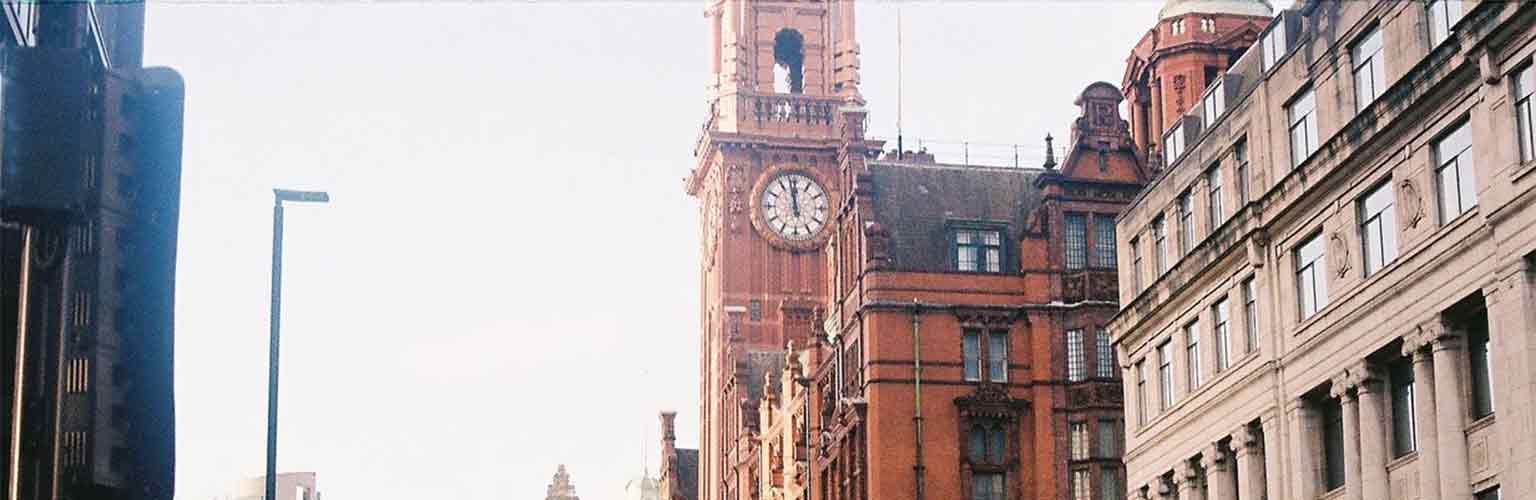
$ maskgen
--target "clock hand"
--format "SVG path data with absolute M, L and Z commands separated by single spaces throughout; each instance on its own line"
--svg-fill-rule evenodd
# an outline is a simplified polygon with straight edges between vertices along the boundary
M 793 212 L 796 217 L 800 217 L 800 211 L 798 203 L 798 194 L 800 190 L 796 189 L 795 182 L 791 179 L 791 192 L 790 192 Z

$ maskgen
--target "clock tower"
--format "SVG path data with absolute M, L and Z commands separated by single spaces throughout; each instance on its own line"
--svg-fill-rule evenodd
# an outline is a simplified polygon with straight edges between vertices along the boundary
M 749 438 L 757 429 L 757 405 L 770 379 L 782 371 L 789 345 L 805 346 L 814 339 L 828 294 L 826 250 L 831 224 L 848 193 L 840 167 L 863 161 L 863 103 L 858 91 L 858 47 L 854 35 L 854 3 L 850 0 L 780 2 L 749 0 L 708 0 L 705 13 L 710 51 L 707 91 L 709 114 L 695 148 L 696 163 L 686 180 L 686 191 L 700 201 L 701 241 L 700 366 L 701 370 L 699 496 L 701 500 L 736 499 L 753 488 L 729 471 L 752 457 Z

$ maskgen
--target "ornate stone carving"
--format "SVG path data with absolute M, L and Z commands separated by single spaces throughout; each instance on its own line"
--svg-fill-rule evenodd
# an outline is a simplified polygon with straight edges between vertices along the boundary
M 1336 277 L 1342 278 L 1347 274 L 1351 267 L 1348 245 L 1343 237 L 1339 232 L 1335 231 L 1329 236 L 1329 246 L 1328 250 L 1329 254 L 1330 265 Z
M 1014 398 L 1008 394 L 1006 386 L 992 383 L 981 383 L 972 394 L 958 397 L 954 401 L 958 408 L 961 416 L 967 418 L 992 418 L 1004 420 L 1013 420 L 1026 411 L 1028 406 L 1028 400 Z
M 1424 207 L 1422 195 L 1416 183 L 1410 178 L 1404 178 L 1398 183 L 1398 188 L 1401 193 L 1401 202 L 1404 215 L 1404 222 L 1408 228 L 1415 228 L 1424 217 Z
M 1013 311 L 1007 311 L 980 309 L 962 309 L 954 309 L 954 313 L 962 327 L 991 328 L 1009 328 L 1019 316 Z
M 867 261 L 867 267 L 877 269 L 885 267 L 889 262 L 890 233 L 885 227 L 877 222 L 871 221 L 865 223 L 864 227 Z

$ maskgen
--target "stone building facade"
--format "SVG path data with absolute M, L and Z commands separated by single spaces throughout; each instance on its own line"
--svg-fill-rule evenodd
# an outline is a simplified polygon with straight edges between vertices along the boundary
M 708 116 L 685 189 L 701 201 L 701 426 L 696 498 L 711 500 L 1002 499 L 1043 498 L 1118 499 L 1124 495 L 1122 398 L 1106 325 L 1118 306 L 1114 217 L 1150 179 L 1119 106 L 1124 97 L 1113 84 L 1095 83 L 1081 93 L 1067 156 L 1032 169 L 938 163 L 930 154 L 892 151 L 865 136 L 852 2 L 711 1 L 706 8 L 711 46 Z M 663 467 L 662 489 L 679 488 Z
M 1196 107 L 1178 122 L 1193 128 L 1186 145 L 1119 218 L 1121 307 L 1110 328 L 1121 359 L 1128 421 L 1126 459 L 1133 498 L 1235 500 L 1536 498 L 1536 346 L 1530 333 L 1536 330 L 1536 223 L 1532 93 L 1536 88 L 1536 3 L 1491 1 L 1335 2 L 1307 0 L 1273 17 L 1252 47 L 1221 77 L 1226 99 L 1210 112 Z

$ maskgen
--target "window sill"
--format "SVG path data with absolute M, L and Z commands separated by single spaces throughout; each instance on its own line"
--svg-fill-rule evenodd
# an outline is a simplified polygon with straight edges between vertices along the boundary
M 1493 425 L 1496 421 L 1497 412 L 1494 412 L 1482 417 L 1478 417 L 1467 425 L 1465 432 L 1468 436 L 1482 430 Z
M 1419 453 L 1417 449 L 1395 458 L 1389 460 L 1386 469 L 1390 472 L 1402 467 L 1413 463 L 1417 460 Z

